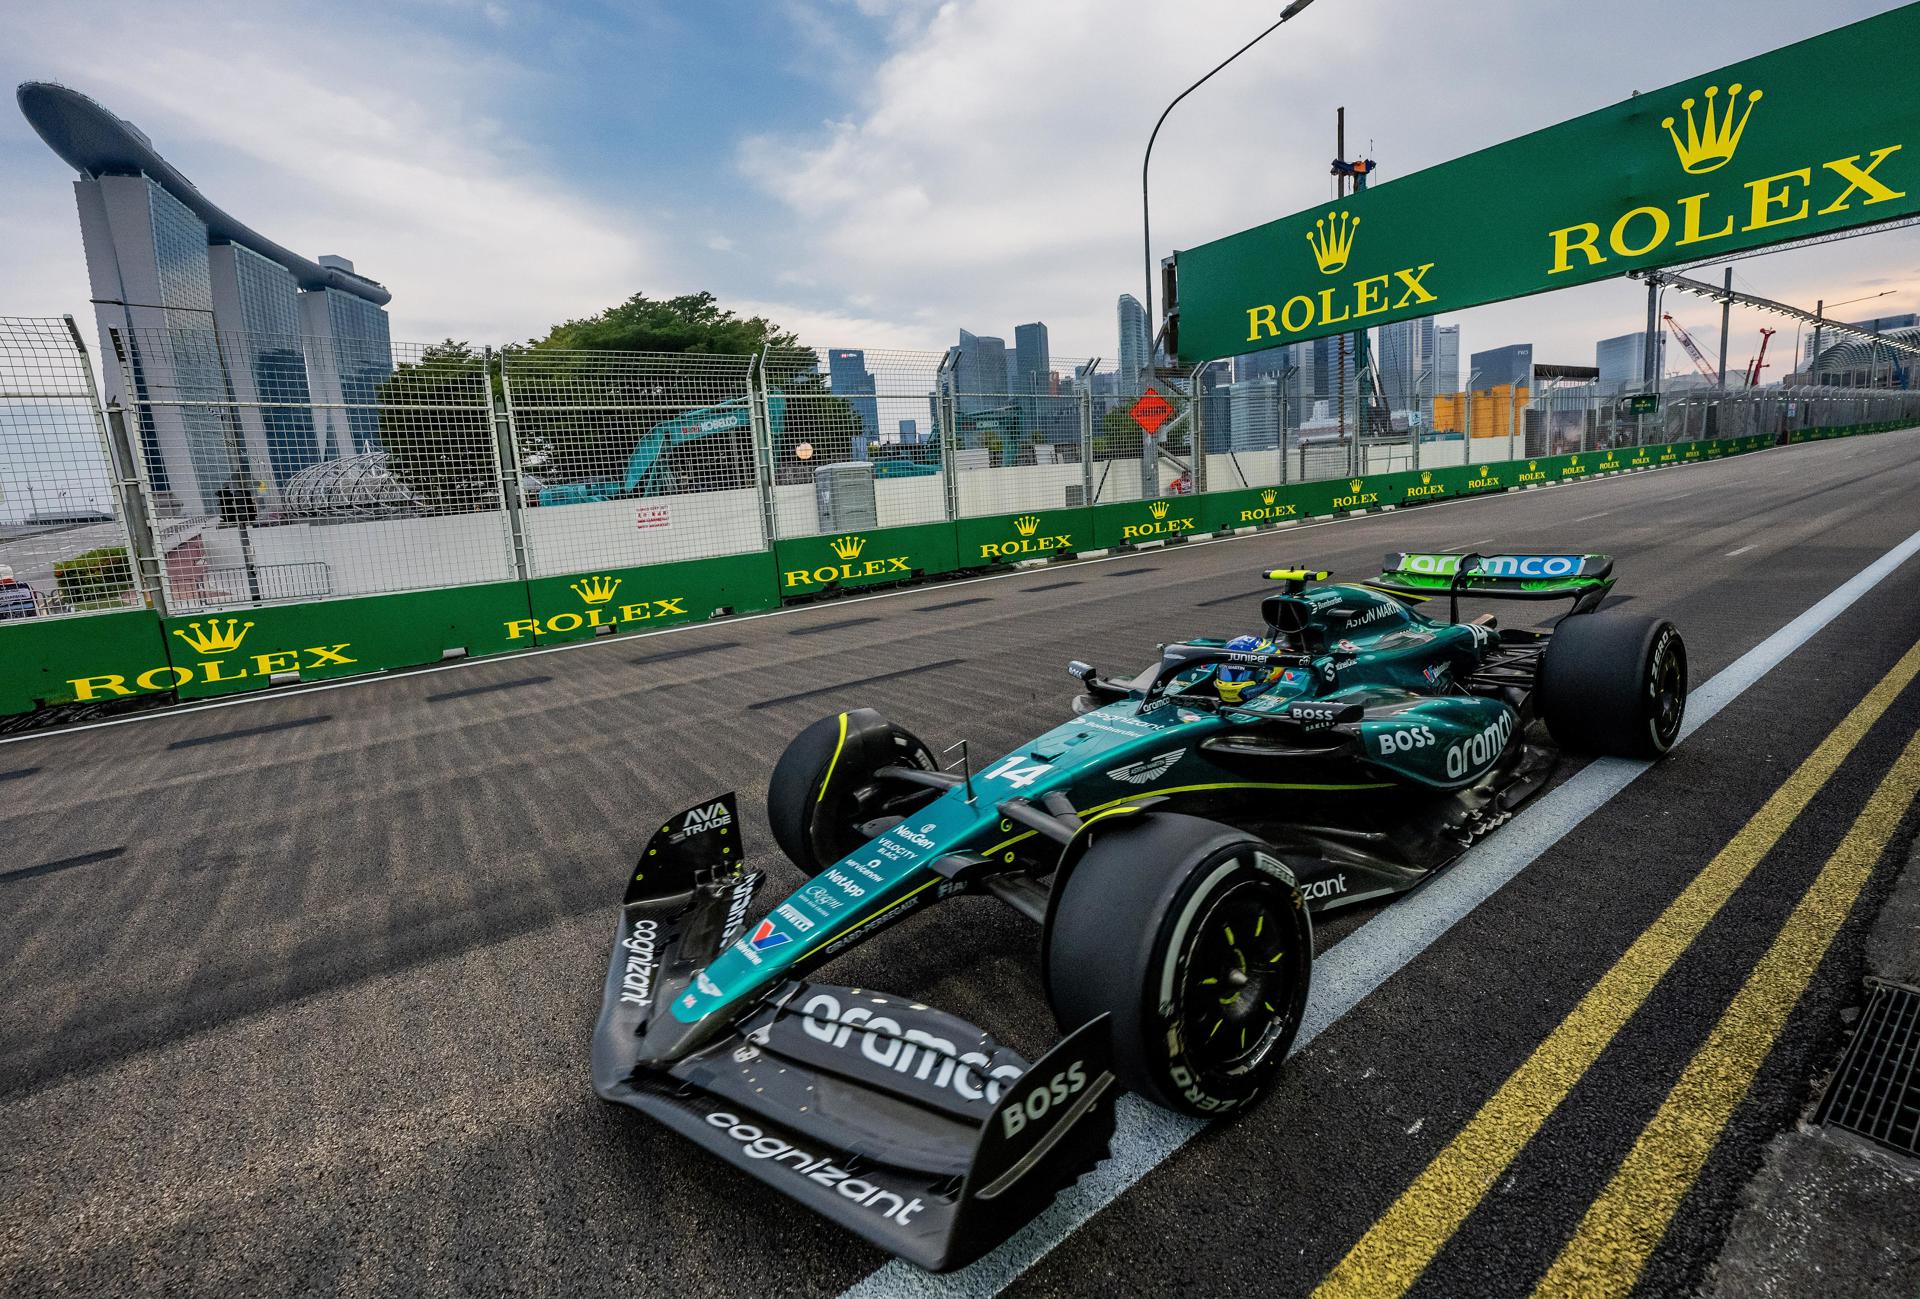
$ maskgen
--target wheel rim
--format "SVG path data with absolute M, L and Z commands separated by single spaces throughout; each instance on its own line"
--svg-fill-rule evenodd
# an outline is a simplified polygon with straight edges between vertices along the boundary
M 1256 1066 L 1283 1036 L 1293 1012 L 1299 937 L 1292 921 L 1292 900 L 1287 892 L 1248 881 L 1226 891 L 1210 905 L 1194 927 L 1184 979 L 1182 1030 L 1192 1062 L 1209 1073 L 1239 1073 Z
M 1670 743 L 1678 731 L 1684 710 L 1685 698 L 1685 680 L 1684 665 L 1678 652 L 1671 651 L 1662 656 L 1656 667 L 1652 689 L 1653 697 L 1653 725 L 1656 736 L 1664 743 Z

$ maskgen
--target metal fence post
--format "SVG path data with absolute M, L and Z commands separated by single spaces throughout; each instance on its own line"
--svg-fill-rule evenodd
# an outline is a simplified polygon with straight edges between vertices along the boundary
M 141 474 L 141 459 L 128 434 L 125 412 L 116 401 L 105 408 L 106 441 L 113 471 L 113 484 L 132 552 L 132 571 L 148 603 L 160 617 L 169 616 L 162 563 Z
M 1090 508 L 1094 503 L 1093 451 L 1094 447 L 1093 427 L 1093 381 L 1100 358 L 1094 358 L 1087 362 L 1077 396 L 1083 498 L 1082 505 Z
M 776 462 L 770 405 L 766 383 L 768 345 L 763 345 L 762 351 L 750 358 L 746 379 L 748 391 L 748 407 L 755 473 L 756 489 L 759 501 L 763 541 L 766 551 L 773 552 L 777 534 L 777 515 L 774 467 Z
M 508 526 L 509 540 L 517 581 L 528 582 L 531 575 L 525 531 L 523 489 L 520 470 L 522 462 L 518 439 L 513 427 L 511 395 L 508 383 L 505 352 L 496 354 L 490 346 L 483 349 L 483 374 L 489 425 L 493 432 L 492 451 L 497 482 Z M 492 380 L 498 364 L 504 402 L 496 405 Z
M 954 374 L 958 358 L 957 349 L 950 349 L 944 356 L 936 372 L 936 389 L 938 396 L 935 406 L 938 419 L 945 502 L 945 516 L 948 521 L 957 521 L 959 517 L 957 449 L 959 445 L 957 425 L 958 412 L 954 388 Z
M 1208 491 L 1207 452 L 1205 437 L 1204 411 L 1206 394 L 1203 390 L 1201 378 L 1207 362 L 1195 366 L 1189 375 L 1190 439 L 1193 460 L 1192 488 L 1195 495 Z

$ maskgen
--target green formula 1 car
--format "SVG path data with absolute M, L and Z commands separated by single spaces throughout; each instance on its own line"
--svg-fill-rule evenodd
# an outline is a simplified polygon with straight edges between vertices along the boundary
M 1399 555 L 1369 584 L 1318 584 L 1327 574 L 1277 569 L 1260 636 L 1170 643 L 1144 672 L 1122 681 L 1072 663 L 1081 690 L 1070 719 L 979 769 L 942 770 L 922 740 L 866 708 L 835 714 L 800 732 L 775 766 L 767 809 L 778 846 L 811 878 L 748 930 L 745 921 L 760 874 L 745 867 L 733 794 L 675 815 L 650 840 L 628 884 L 592 1055 L 599 1094 L 645 1112 L 884 1248 L 935 1270 L 960 1265 L 997 1243 L 1107 1154 L 1120 1090 L 1192 1115 L 1224 1115 L 1251 1104 L 1282 1063 L 1300 1024 L 1310 982 L 1312 913 L 1409 890 L 1449 863 L 1544 785 L 1561 749 L 1653 759 L 1678 739 L 1687 691 L 1686 648 L 1671 622 L 1597 610 L 1613 581 L 1604 555 Z M 817 982 L 809 975 L 838 952 L 912 913 L 958 893 L 989 893 L 1041 926 L 1041 976 L 1064 1039 L 1030 1063 L 974 1025 L 904 997 Z M 1459 596 L 1573 601 L 1551 632 L 1500 629 L 1492 617 L 1460 621 Z

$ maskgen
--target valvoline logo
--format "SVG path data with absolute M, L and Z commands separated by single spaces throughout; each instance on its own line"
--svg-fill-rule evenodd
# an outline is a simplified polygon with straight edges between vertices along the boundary
M 792 941 L 791 936 L 776 929 L 771 919 L 761 921 L 749 939 L 749 945 L 756 951 L 765 951 Z

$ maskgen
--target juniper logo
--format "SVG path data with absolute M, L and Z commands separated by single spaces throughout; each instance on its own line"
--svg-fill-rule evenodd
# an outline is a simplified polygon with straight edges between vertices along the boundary
M 1192 516 L 1171 515 L 1172 503 L 1166 500 L 1156 500 L 1147 504 L 1147 511 L 1153 521 L 1137 525 L 1122 526 L 1122 539 L 1130 541 L 1178 534 L 1196 530 L 1198 521 Z
M 589 577 L 570 584 L 572 590 L 588 605 L 598 605 L 610 602 L 621 583 L 622 579 L 602 575 Z
M 1732 160 L 1754 106 L 1764 95 L 1758 88 L 1749 91 L 1743 112 L 1739 103 L 1742 85 L 1734 82 L 1729 88 L 1724 110 L 1716 120 L 1718 87 L 1708 87 L 1705 93 L 1704 122 L 1696 123 L 1694 116 L 1695 100 L 1689 96 L 1680 104 L 1686 118 L 1687 135 L 1684 141 L 1675 128 L 1676 119 L 1670 115 L 1661 122 L 1670 136 L 1683 169 L 1690 174 L 1702 174 L 1713 171 Z M 1734 119 L 1736 111 L 1741 111 L 1737 123 Z
M 865 537 L 850 534 L 834 539 L 830 545 L 835 554 L 844 561 L 851 561 L 859 556 L 865 546 Z
M 224 630 L 217 619 L 211 619 L 204 625 L 197 621 L 189 623 L 186 629 L 175 629 L 173 633 L 203 656 L 237 650 L 254 624 L 251 620 L 242 625 L 235 619 L 228 619 Z
M 1306 234 L 1305 238 L 1312 248 L 1316 264 L 1323 274 L 1332 274 L 1344 269 L 1349 258 L 1360 219 L 1345 212 L 1329 212 L 1326 217 L 1315 220 L 1315 231 Z
M 980 547 L 980 554 L 983 559 L 1009 558 L 1072 549 L 1071 534 L 1057 534 L 1037 535 L 1044 519 L 1037 515 L 1024 515 L 1013 519 L 1012 525 L 1017 536 L 1013 539 L 1001 542 L 983 542 Z

